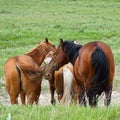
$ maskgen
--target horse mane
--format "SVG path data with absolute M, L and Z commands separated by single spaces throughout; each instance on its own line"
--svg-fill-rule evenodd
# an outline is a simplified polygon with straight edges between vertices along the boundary
M 62 47 L 63 51 L 67 54 L 72 64 L 74 65 L 75 62 L 77 57 L 78 57 L 79 51 L 82 46 L 82 45 L 77 44 L 71 41 L 64 41 L 62 45 Z
M 38 46 L 35 48 L 34 48 L 25 54 L 31 56 L 36 53 L 37 55 L 37 52 L 41 53 L 39 52 L 46 54 L 46 51 L 43 49 L 41 44 L 38 45 L 40 46 Z
M 45 52 L 44 54 L 46 55 L 47 53 L 43 48 L 44 43 L 51 44 L 52 44 L 48 39 L 47 37 L 46 37 L 44 42 L 39 42 L 35 48 L 34 48 L 30 51 L 26 53 L 26 54 L 31 56 L 34 52 L 37 52 L 40 51 L 38 52 L 42 51 L 42 53 Z M 53 44 L 53 46 L 54 46 L 54 45 Z M 38 51 L 36 51 L 36 50 L 37 50 Z
M 19 69 L 21 73 L 22 73 L 27 76 L 28 79 L 31 80 L 36 80 L 40 78 L 42 78 L 42 72 L 40 68 L 38 67 L 39 68 L 35 68 L 32 66 L 27 65 L 21 62 L 17 62 L 16 65 L 17 69 Z

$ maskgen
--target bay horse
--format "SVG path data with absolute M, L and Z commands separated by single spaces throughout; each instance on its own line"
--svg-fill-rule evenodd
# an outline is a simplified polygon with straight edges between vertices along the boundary
M 35 48 L 29 52 L 22 55 L 12 57 L 7 60 L 4 65 L 4 75 L 5 85 L 8 93 L 10 97 L 10 100 L 11 104 L 17 104 L 18 102 L 17 98 L 18 98 L 19 93 L 20 95 L 20 96 L 22 104 L 25 104 L 25 92 L 22 85 L 23 85 L 21 78 L 21 70 L 20 72 L 19 67 L 16 67 L 16 63 L 19 62 L 21 62 L 29 66 L 31 66 L 35 68 L 38 68 L 42 63 L 45 57 L 48 53 L 50 51 L 54 51 L 54 53 L 56 49 L 52 42 L 51 42 L 46 38 L 45 37 L 45 41 L 39 43 L 36 48 Z M 39 98 L 40 93 L 37 94 L 38 98 Z M 38 103 L 38 99 L 37 98 L 36 103 Z M 31 87 L 28 89 L 31 89 L 32 85 Z
M 108 107 L 111 101 L 111 97 L 113 84 L 114 72 L 115 71 L 114 64 L 114 59 L 113 54 L 110 48 L 106 43 L 99 41 L 97 41 L 89 42 L 82 46 L 74 43 L 70 41 L 63 41 L 62 38 L 60 44 L 58 47 L 56 51 L 54 59 L 52 61 L 54 62 L 50 62 L 54 65 L 50 65 L 54 68 L 52 69 L 58 69 L 65 64 L 69 62 L 71 62 L 73 65 L 73 71 L 74 73 L 76 90 L 79 101 L 80 104 L 86 106 L 86 96 L 87 96 L 89 103 L 89 105 L 93 107 L 97 105 L 97 100 L 101 93 L 105 92 L 105 98 L 104 105 Z

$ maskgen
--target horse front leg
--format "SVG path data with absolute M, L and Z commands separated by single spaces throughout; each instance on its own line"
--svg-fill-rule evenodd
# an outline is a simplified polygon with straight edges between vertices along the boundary
M 55 103 L 54 93 L 55 91 L 55 86 L 54 88 L 51 84 L 50 86 L 50 90 L 51 96 L 51 104 L 54 105 Z
M 41 91 L 42 90 L 36 92 L 35 100 L 35 104 L 38 104 L 39 103 L 39 99 Z

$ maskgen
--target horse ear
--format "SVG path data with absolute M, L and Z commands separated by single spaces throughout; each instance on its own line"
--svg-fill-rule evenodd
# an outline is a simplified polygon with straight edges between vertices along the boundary
M 60 39 L 60 44 L 63 44 L 63 39 Z
M 47 44 L 48 42 L 48 38 L 46 36 L 45 41 Z

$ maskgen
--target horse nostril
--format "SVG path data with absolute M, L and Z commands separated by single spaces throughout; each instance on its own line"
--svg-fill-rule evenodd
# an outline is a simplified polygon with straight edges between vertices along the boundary
M 46 75 L 49 77 L 50 77 L 50 74 Z
M 50 73 L 49 73 L 45 75 L 45 79 L 50 79 Z

